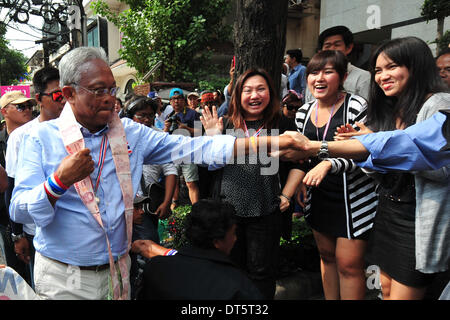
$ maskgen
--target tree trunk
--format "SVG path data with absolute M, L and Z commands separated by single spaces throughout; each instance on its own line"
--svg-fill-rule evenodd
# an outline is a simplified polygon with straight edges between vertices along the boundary
M 235 79 L 249 68 L 259 67 L 265 69 L 269 74 L 274 82 L 275 88 L 275 92 L 279 95 L 282 65 L 286 42 L 286 32 L 288 4 L 288 0 L 237 0 L 236 15 L 236 19 L 234 25 L 234 44 L 236 60 L 235 75 Z

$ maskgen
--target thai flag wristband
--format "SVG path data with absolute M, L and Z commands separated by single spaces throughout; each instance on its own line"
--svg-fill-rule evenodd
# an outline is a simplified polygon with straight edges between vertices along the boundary
M 65 186 L 59 179 L 54 172 L 53 174 L 49 176 L 47 180 L 44 183 L 44 188 L 47 194 L 47 195 L 56 200 L 60 198 L 67 190 L 69 187 Z
M 163 254 L 166 256 L 171 256 L 176 255 L 178 251 L 174 249 L 170 249 L 168 250 Z

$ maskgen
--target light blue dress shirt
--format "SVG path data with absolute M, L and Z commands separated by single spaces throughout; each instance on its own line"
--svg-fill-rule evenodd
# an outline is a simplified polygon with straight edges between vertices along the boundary
M 80 199 L 73 185 L 57 202 L 54 209 L 50 203 L 42 183 L 57 169 L 63 158 L 68 155 L 61 138 L 56 120 L 39 123 L 36 129 L 25 135 L 19 151 L 16 179 L 10 207 L 10 214 L 13 220 L 20 223 L 34 222 L 37 228 L 34 243 L 36 250 L 45 256 L 69 264 L 83 266 L 108 264 L 108 251 L 104 232 Z M 156 131 L 124 117 L 122 121 L 130 151 L 130 164 L 134 194 L 138 190 L 143 164 L 161 164 L 183 159 L 188 162 L 211 164 L 218 168 L 231 160 L 235 138 L 231 136 L 221 135 L 210 137 L 205 136 L 193 138 Z M 99 208 L 104 226 L 110 240 L 112 253 L 115 258 L 126 253 L 127 242 L 123 202 L 119 182 L 115 173 L 115 167 L 110 148 L 108 147 L 100 182 L 96 196 L 100 199 Z M 90 179 L 95 183 L 98 173 L 98 161 L 102 136 L 108 129 L 107 127 L 93 134 L 79 125 L 84 137 L 86 148 L 90 148 L 95 167 Z
M 292 69 L 289 75 L 289 89 L 295 90 L 299 95 L 305 95 L 306 83 L 306 67 L 300 64 L 297 65 L 297 66 Z
M 436 112 L 431 118 L 402 130 L 380 132 L 356 137 L 365 147 L 370 153 L 369 157 L 363 162 L 356 162 L 357 165 L 363 168 L 384 172 L 395 170 L 405 171 L 418 170 L 436 170 L 446 165 L 450 164 L 450 150 L 440 150 L 447 145 L 447 139 L 443 135 L 442 129 L 447 116 L 440 112 Z

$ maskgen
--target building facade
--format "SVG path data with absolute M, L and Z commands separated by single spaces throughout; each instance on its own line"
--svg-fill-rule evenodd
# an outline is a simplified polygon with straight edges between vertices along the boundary
M 427 23 L 421 16 L 421 6 L 425 0 L 325 0 L 321 0 L 320 19 L 320 32 L 335 25 L 345 25 L 353 32 L 358 51 L 355 60 L 356 65 L 365 66 L 373 48 L 383 40 L 409 36 L 416 36 L 428 43 L 433 53 L 436 54 L 436 44 L 431 43 L 437 38 L 437 20 L 432 20 Z M 450 17 L 447 17 L 444 22 L 444 31 L 450 29 Z

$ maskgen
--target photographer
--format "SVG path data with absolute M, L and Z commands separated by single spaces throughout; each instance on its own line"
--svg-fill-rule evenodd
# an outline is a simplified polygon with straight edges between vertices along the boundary
M 183 129 L 188 130 L 191 136 L 194 136 L 194 122 L 199 120 L 200 114 L 195 111 L 187 106 L 187 102 L 182 89 L 178 88 L 173 88 L 170 92 L 169 97 L 171 106 L 172 106 L 174 111 L 170 113 L 165 123 L 164 131 L 172 134 L 174 130 L 179 129 Z
M 199 120 L 200 114 L 194 110 L 187 107 L 187 102 L 182 89 L 178 88 L 173 88 L 170 92 L 169 96 L 170 102 L 174 110 L 168 117 L 165 123 L 164 131 L 173 134 L 175 130 L 182 131 L 177 129 L 184 129 L 189 132 L 190 136 L 194 136 L 194 122 Z M 190 201 L 193 204 L 199 200 L 199 189 L 198 182 L 199 178 L 197 165 L 193 163 L 183 164 L 177 165 L 178 169 L 178 175 L 183 175 L 188 189 Z M 177 184 L 171 207 L 172 211 L 177 206 L 179 191 L 179 184 Z M 175 132 L 175 134 L 183 134 L 180 132 Z

